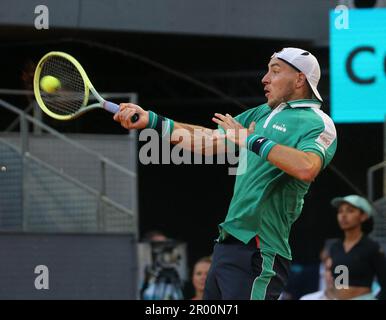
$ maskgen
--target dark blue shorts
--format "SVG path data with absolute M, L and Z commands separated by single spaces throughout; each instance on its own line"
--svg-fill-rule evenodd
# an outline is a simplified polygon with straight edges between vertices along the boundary
M 260 250 L 258 246 L 259 242 L 254 238 L 247 245 L 231 236 L 224 241 L 215 244 L 211 267 L 208 273 L 206 283 L 204 295 L 204 300 L 274 300 L 278 299 L 286 284 L 288 277 L 290 261 L 278 255 Z

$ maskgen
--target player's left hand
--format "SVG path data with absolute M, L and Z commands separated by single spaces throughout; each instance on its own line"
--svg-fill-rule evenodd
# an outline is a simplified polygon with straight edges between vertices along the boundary
M 240 123 L 235 120 L 230 114 L 223 115 L 215 112 L 215 117 L 212 118 L 212 122 L 213 121 L 222 127 L 225 131 L 225 137 L 241 147 L 245 147 L 246 137 L 253 133 L 254 133 L 255 127 L 255 122 L 252 122 L 248 128 L 243 127 Z

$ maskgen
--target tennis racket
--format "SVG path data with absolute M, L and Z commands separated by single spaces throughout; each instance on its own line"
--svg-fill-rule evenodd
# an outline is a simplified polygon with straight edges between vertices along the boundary
M 38 104 L 43 111 L 49 116 L 58 120 L 70 120 L 75 118 L 90 110 L 102 108 L 114 114 L 119 111 L 119 105 L 106 100 L 101 97 L 95 89 L 83 68 L 77 60 L 69 54 L 62 52 L 49 52 L 40 60 L 36 68 L 34 76 L 34 93 Z M 42 82 L 43 77 L 49 77 L 54 80 L 56 86 L 54 90 L 44 90 Z M 89 104 L 90 92 L 97 99 L 98 103 Z M 134 114 L 130 120 L 135 123 L 139 118 L 138 114 Z

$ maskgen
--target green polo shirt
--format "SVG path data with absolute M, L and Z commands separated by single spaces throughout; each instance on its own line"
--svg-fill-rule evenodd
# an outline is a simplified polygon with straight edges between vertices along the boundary
M 243 148 L 240 152 L 239 165 L 233 195 L 225 221 L 219 225 L 220 235 L 220 242 L 228 233 L 246 243 L 257 235 L 260 240 L 260 247 L 262 251 L 270 252 L 291 260 L 292 259 L 290 247 L 288 241 L 291 227 L 300 215 L 303 205 L 303 199 L 309 188 L 310 184 L 297 179 L 287 174 L 269 162 L 253 152 Z M 321 103 L 317 100 L 296 100 L 281 104 L 273 110 L 266 104 L 250 109 L 236 117 L 237 122 L 248 128 L 252 120 L 256 122 L 255 134 L 268 138 L 278 144 L 292 147 L 305 152 L 313 152 L 322 158 L 323 168 L 332 160 L 337 144 L 335 127 L 330 117 L 320 110 Z

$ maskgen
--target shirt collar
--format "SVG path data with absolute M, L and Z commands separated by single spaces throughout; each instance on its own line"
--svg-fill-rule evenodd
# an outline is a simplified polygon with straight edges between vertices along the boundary
M 320 109 L 321 105 L 321 103 L 319 100 L 315 99 L 299 99 L 301 100 L 296 100 L 288 101 L 286 104 L 290 106 L 292 108 L 306 107 Z

